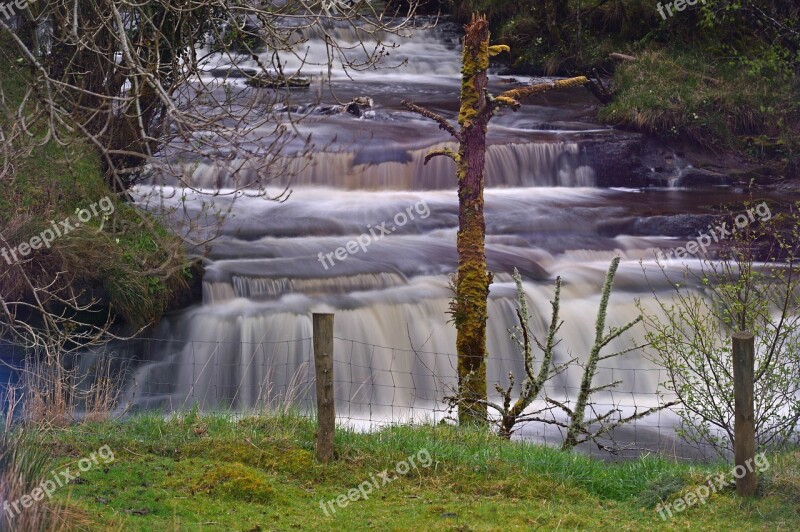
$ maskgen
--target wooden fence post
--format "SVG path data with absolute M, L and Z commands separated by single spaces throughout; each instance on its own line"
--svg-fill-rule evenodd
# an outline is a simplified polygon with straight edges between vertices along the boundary
M 328 314 L 314 313 L 312 317 L 313 333 L 313 345 L 315 364 L 318 427 L 317 432 L 316 458 L 323 463 L 330 462 L 334 457 L 335 406 L 334 399 L 334 343 L 333 336 L 334 314 Z
M 734 444 L 736 487 L 739 496 L 753 496 L 756 490 L 757 482 L 757 477 L 755 469 L 754 384 L 754 335 L 748 332 L 740 332 L 732 335 L 733 343 L 734 404 L 735 408 L 734 431 Z M 744 473 L 740 474 L 743 469 Z

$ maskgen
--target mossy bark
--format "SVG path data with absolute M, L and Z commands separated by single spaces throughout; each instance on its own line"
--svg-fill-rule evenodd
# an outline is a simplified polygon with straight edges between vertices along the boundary
M 463 52 L 461 103 L 459 118 L 461 139 L 457 162 L 459 209 L 459 227 L 457 247 L 459 257 L 454 318 L 456 322 L 460 405 L 459 423 L 485 423 L 487 418 L 486 339 L 487 301 L 492 276 L 487 270 L 485 251 L 484 184 L 486 137 L 487 128 L 492 112 L 486 93 L 488 81 L 487 71 L 490 57 L 488 24 L 484 17 L 474 17 L 466 29 Z
M 458 120 L 460 127 L 459 132 L 442 116 L 405 100 L 401 103 L 410 110 L 434 121 L 459 142 L 458 154 L 447 148 L 430 152 L 425 159 L 426 164 L 434 156 L 446 156 L 452 158 L 457 166 L 459 206 L 459 228 L 457 243 L 459 259 L 454 298 L 451 304 L 451 312 L 457 331 L 459 423 L 464 424 L 483 424 L 487 422 L 486 332 L 487 322 L 487 302 L 492 275 L 487 269 L 485 250 L 484 187 L 487 128 L 495 109 L 505 107 L 515 110 L 521 106 L 519 99 L 551 90 L 577 86 L 589 82 L 585 77 L 574 78 L 538 84 L 507 91 L 493 99 L 488 92 L 488 69 L 491 57 L 510 50 L 506 45 L 489 46 L 490 35 L 486 17 L 473 15 L 472 20 L 466 27 L 462 57 L 461 105 Z

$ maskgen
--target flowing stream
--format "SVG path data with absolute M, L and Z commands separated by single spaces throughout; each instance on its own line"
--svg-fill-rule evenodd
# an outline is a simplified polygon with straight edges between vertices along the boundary
M 448 318 L 449 282 L 457 262 L 455 247 L 458 213 L 453 163 L 442 156 L 423 165 L 425 153 L 450 141 L 435 125 L 401 108 L 400 99 L 410 99 L 454 119 L 460 83 L 458 37 L 442 28 L 417 32 L 391 53 L 394 60 L 409 60 L 403 68 L 357 73 L 334 70 L 332 87 L 340 100 L 369 95 L 375 106 L 363 115 L 313 113 L 297 126 L 320 146 L 309 164 L 293 166 L 292 196 L 283 204 L 246 196 L 237 198 L 207 258 L 202 303 L 167 317 L 149 334 L 155 340 L 128 346 L 138 360 L 126 398 L 139 407 L 223 406 L 244 409 L 270 400 L 303 395 L 308 382 L 312 312 L 335 312 L 337 403 L 343 419 L 358 424 L 444 417 L 442 399 L 455 384 L 455 329 Z M 623 257 L 609 311 L 609 326 L 620 326 L 637 317 L 636 298 L 651 306 L 653 293 L 669 286 L 653 263 L 653 248 L 671 248 L 686 241 L 686 213 L 700 219 L 738 191 L 721 188 L 699 190 L 597 187 L 595 151 L 586 149 L 586 141 L 601 145 L 625 134 L 590 122 L 595 103 L 583 88 L 544 97 L 514 113 L 507 110 L 494 119 L 489 130 L 486 203 L 488 265 L 495 276 L 489 303 L 489 384 L 507 385 L 510 370 L 519 384 L 524 375 L 520 352 L 506 330 L 516 324 L 512 270 L 519 269 L 532 313 L 532 330 L 541 337 L 548 326 L 555 277 L 563 277 L 561 316 L 564 321 L 556 361 L 585 360 L 594 338 L 594 322 L 604 275 L 614 255 Z M 622 380 L 617 391 L 599 396 L 600 403 L 619 405 L 627 412 L 656 405 L 660 371 L 641 351 L 605 361 L 596 384 Z M 672 449 L 674 416 L 663 412 L 620 435 L 620 441 Z M 138 188 L 142 204 L 156 210 L 187 195 L 180 208 L 199 216 L 201 200 L 167 180 Z M 193 185 L 208 188 L 233 188 L 226 169 L 238 161 L 199 161 L 191 168 Z M 549 393 L 562 398 L 574 397 L 582 372 L 575 366 L 552 381 Z M 293 103 L 303 106 L 335 104 L 315 83 L 309 90 L 292 93 Z M 644 335 L 640 326 L 605 349 L 622 351 Z M 558 432 L 537 424 L 521 434 L 557 442 Z M 508 77 L 492 75 L 490 88 L 495 94 L 515 84 Z M 311 40 L 308 58 L 323 60 L 322 42 Z M 224 69 L 226 60 L 218 57 L 205 76 L 212 81 L 211 69 Z M 225 211 L 233 199 L 217 196 L 214 203 Z M 355 39 L 343 29 L 340 37 Z

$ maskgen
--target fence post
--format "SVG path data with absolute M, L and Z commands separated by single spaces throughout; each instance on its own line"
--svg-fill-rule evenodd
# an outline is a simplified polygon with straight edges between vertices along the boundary
M 739 496 L 751 496 L 755 494 L 757 483 L 757 476 L 754 470 L 755 450 L 754 403 L 754 335 L 748 332 L 739 332 L 732 335 L 733 347 L 734 403 L 735 408 L 734 431 L 734 450 L 736 469 L 736 489 Z M 739 466 L 743 467 L 744 475 L 739 474 Z
M 317 404 L 317 433 L 316 456 L 318 460 L 324 463 L 330 462 L 334 456 L 335 405 L 334 400 L 334 363 L 333 336 L 334 314 L 328 314 L 314 313 L 312 317 L 313 333 L 313 345 L 315 364 Z

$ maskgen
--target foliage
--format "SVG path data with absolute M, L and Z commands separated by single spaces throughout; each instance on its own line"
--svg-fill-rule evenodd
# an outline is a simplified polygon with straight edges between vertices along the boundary
M 707 0 L 698 6 L 699 12 L 698 29 L 702 30 L 706 37 L 705 45 L 717 55 L 731 58 L 747 68 L 751 74 L 767 76 L 779 76 L 798 72 L 800 65 L 800 5 L 794 2 L 785 2 L 781 0 Z
M 451 1 L 451 11 L 462 19 L 474 9 L 488 14 L 494 34 L 512 47 L 512 68 L 524 73 L 569 75 L 595 73 L 602 77 L 613 74 L 616 93 L 612 104 L 599 112 L 602 119 L 611 124 L 637 130 L 688 145 L 695 144 L 717 151 L 730 151 L 771 164 L 779 160 L 780 164 L 769 172 L 800 177 L 800 107 L 800 87 L 795 80 L 800 70 L 800 4 L 778 0 L 704 0 L 662 17 L 655 2 L 648 0 L 543 0 L 534 4 L 496 0 L 470 0 L 466 2 Z M 617 65 L 609 57 L 610 52 L 623 52 L 637 56 L 638 61 Z
M 614 453 L 618 452 L 617 447 L 602 442 L 618 427 L 669 407 L 675 403 L 667 403 L 622 417 L 619 408 L 613 408 L 601 414 L 597 412 L 592 398 L 594 394 L 615 388 L 621 381 L 594 386 L 599 361 L 626 354 L 642 347 L 636 346 L 609 354 L 601 354 L 603 349 L 642 321 L 642 315 L 620 327 L 606 328 L 607 314 L 613 283 L 620 260 L 615 256 L 606 275 L 595 324 L 595 339 L 583 365 L 583 376 L 574 406 L 570 406 L 571 400 L 559 401 L 547 396 L 544 386 L 547 381 L 567 370 L 577 359 L 572 359 L 557 365 L 553 363 L 555 348 L 560 342 L 556 337 L 563 323 L 560 318 L 561 277 L 557 278 L 554 298 L 551 302 L 552 312 L 546 338 L 542 342 L 530 331 L 528 306 L 520 274 L 515 270 L 514 276 L 517 292 L 517 313 L 520 325 L 511 331 L 511 337 L 522 349 L 526 378 L 521 385 L 519 398 L 512 404 L 512 394 L 514 386 L 514 375 L 509 373 L 509 386 L 505 389 L 496 384 L 496 389 L 503 399 L 502 406 L 487 401 L 488 405 L 500 414 L 499 424 L 501 436 L 510 438 L 516 424 L 524 422 L 542 422 L 558 426 L 566 430 L 566 436 L 562 444 L 563 451 L 591 441 L 601 449 Z M 524 412 L 543 393 L 542 399 L 551 406 L 534 411 Z M 532 342 L 542 351 L 542 359 L 536 373 L 532 351 Z M 557 409 L 566 414 L 566 420 L 559 419 L 555 416 L 543 417 L 541 413 Z M 591 411 L 594 417 L 586 418 L 587 409 Z
M 500 412 L 500 435 L 510 440 L 514 427 L 519 423 L 536 419 L 543 410 L 532 412 L 524 412 L 540 395 L 546 382 L 553 377 L 563 372 L 572 361 L 558 366 L 552 365 L 556 346 L 561 342 L 556 340 L 556 335 L 563 323 L 559 319 L 561 284 L 561 278 L 557 277 L 554 298 L 551 302 L 552 316 L 546 338 L 543 342 L 536 338 L 529 327 L 530 314 L 520 274 L 515 267 L 513 278 L 516 284 L 517 298 L 517 314 L 520 325 L 509 331 L 512 339 L 521 348 L 526 376 L 521 385 L 519 398 L 512 403 L 512 392 L 514 388 L 514 374 L 509 372 L 509 386 L 505 390 L 496 383 L 495 390 L 504 398 L 502 407 L 489 402 L 489 406 Z M 543 354 L 537 372 L 532 348 L 534 341 Z
M 614 81 L 616 90 L 613 102 L 599 111 L 600 118 L 608 123 L 641 131 L 667 138 L 695 144 L 718 151 L 734 149 L 749 150 L 753 156 L 775 159 L 797 157 L 798 143 L 795 136 L 800 127 L 800 92 L 792 78 L 777 76 L 765 77 L 761 74 L 693 52 L 670 52 L 662 50 L 650 50 L 638 54 L 636 61 L 626 62 L 617 69 Z M 766 139 L 772 149 L 759 149 L 758 139 Z
M 665 386 L 669 394 L 676 394 L 683 408 L 677 411 L 682 421 L 681 437 L 703 449 L 707 444 L 722 457 L 733 449 L 734 427 L 734 411 L 731 333 L 747 330 L 756 336 L 754 393 L 756 442 L 761 449 L 788 446 L 796 439 L 800 423 L 800 402 L 796 401 L 800 390 L 800 279 L 798 272 L 800 218 L 795 215 L 779 216 L 761 227 L 750 227 L 735 234 L 736 241 L 726 249 L 718 259 L 703 258 L 695 268 L 686 268 L 679 282 L 669 280 L 673 287 L 671 300 L 657 293 L 658 310 L 644 315 L 653 360 L 666 368 L 669 378 Z M 664 266 L 660 264 L 663 275 L 668 275 Z
M 645 0 L 620 0 L 600 1 L 578 0 L 543 0 L 532 4 L 505 0 L 472 0 L 465 2 L 451 1 L 452 11 L 456 16 L 465 18 L 465 14 L 474 11 L 486 13 L 493 25 L 493 30 L 501 40 L 511 46 L 515 66 L 549 74 L 575 74 L 589 72 L 593 66 L 610 65 L 607 59 L 609 53 L 629 42 L 634 42 L 644 38 L 651 27 L 657 27 L 660 19 L 652 3 Z

